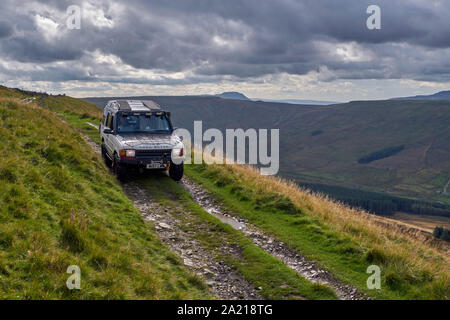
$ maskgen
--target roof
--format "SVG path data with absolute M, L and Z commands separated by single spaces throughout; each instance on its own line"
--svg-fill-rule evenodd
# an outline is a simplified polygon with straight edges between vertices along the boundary
M 161 107 L 156 102 L 149 100 L 112 100 L 110 102 L 113 107 L 117 108 L 121 111 L 142 111 L 157 110 L 161 110 Z

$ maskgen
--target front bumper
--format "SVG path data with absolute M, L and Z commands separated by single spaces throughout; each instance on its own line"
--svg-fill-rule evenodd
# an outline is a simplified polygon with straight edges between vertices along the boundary
M 170 164 L 171 160 L 171 150 L 136 150 L 136 158 L 120 158 L 120 164 L 129 167 L 136 167 L 146 169 L 167 169 Z

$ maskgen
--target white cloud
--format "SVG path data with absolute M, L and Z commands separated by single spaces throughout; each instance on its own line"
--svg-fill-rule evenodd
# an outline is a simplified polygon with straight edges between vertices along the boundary
M 57 37 L 61 35 L 60 24 L 52 19 L 53 18 L 42 16 L 38 14 L 35 17 L 35 21 L 38 28 L 42 35 L 49 41 L 49 40 L 53 40 Z
M 94 3 L 88 2 L 83 2 L 82 7 L 82 18 L 88 20 L 95 26 L 99 28 L 114 28 L 114 22 L 112 19 L 108 18 L 102 7 L 99 6 Z M 120 9 L 120 5 L 116 5 L 112 10 L 117 13 Z

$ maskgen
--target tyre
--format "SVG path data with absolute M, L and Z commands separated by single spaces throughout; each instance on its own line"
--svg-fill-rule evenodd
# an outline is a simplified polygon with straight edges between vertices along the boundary
M 111 167 L 112 163 L 112 162 L 109 158 L 106 152 L 106 148 L 104 144 L 102 142 L 101 149 L 101 154 L 104 161 L 107 167 Z
M 127 171 L 126 167 L 125 167 L 119 163 L 115 156 L 113 166 L 113 171 L 119 181 L 123 182 L 126 180 L 127 176 Z
M 177 165 L 172 162 L 170 164 L 169 172 L 169 176 L 175 181 L 179 181 L 182 179 L 184 171 L 184 167 L 183 163 L 178 165 Z

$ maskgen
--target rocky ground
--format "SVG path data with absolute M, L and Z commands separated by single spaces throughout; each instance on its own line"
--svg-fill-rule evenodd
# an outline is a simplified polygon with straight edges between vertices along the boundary
M 190 213 L 184 211 L 182 206 L 168 209 L 152 199 L 148 191 L 138 182 L 130 182 L 123 184 L 123 188 L 128 197 L 133 201 L 135 206 L 147 220 L 151 221 L 155 224 L 155 228 L 162 241 L 182 258 L 186 266 L 191 269 L 199 276 L 204 278 L 210 289 L 213 294 L 222 299 L 262 299 L 257 290 L 241 276 L 233 271 L 224 262 L 220 260 L 214 252 L 204 247 L 200 242 L 195 239 L 196 232 L 202 232 L 202 226 L 194 221 L 189 222 Z M 235 254 L 235 249 L 224 242 L 220 249 L 222 253 Z M 181 226 L 186 225 L 195 224 L 196 229 L 182 228 Z M 172 215 L 175 213 L 183 216 L 183 222 Z

